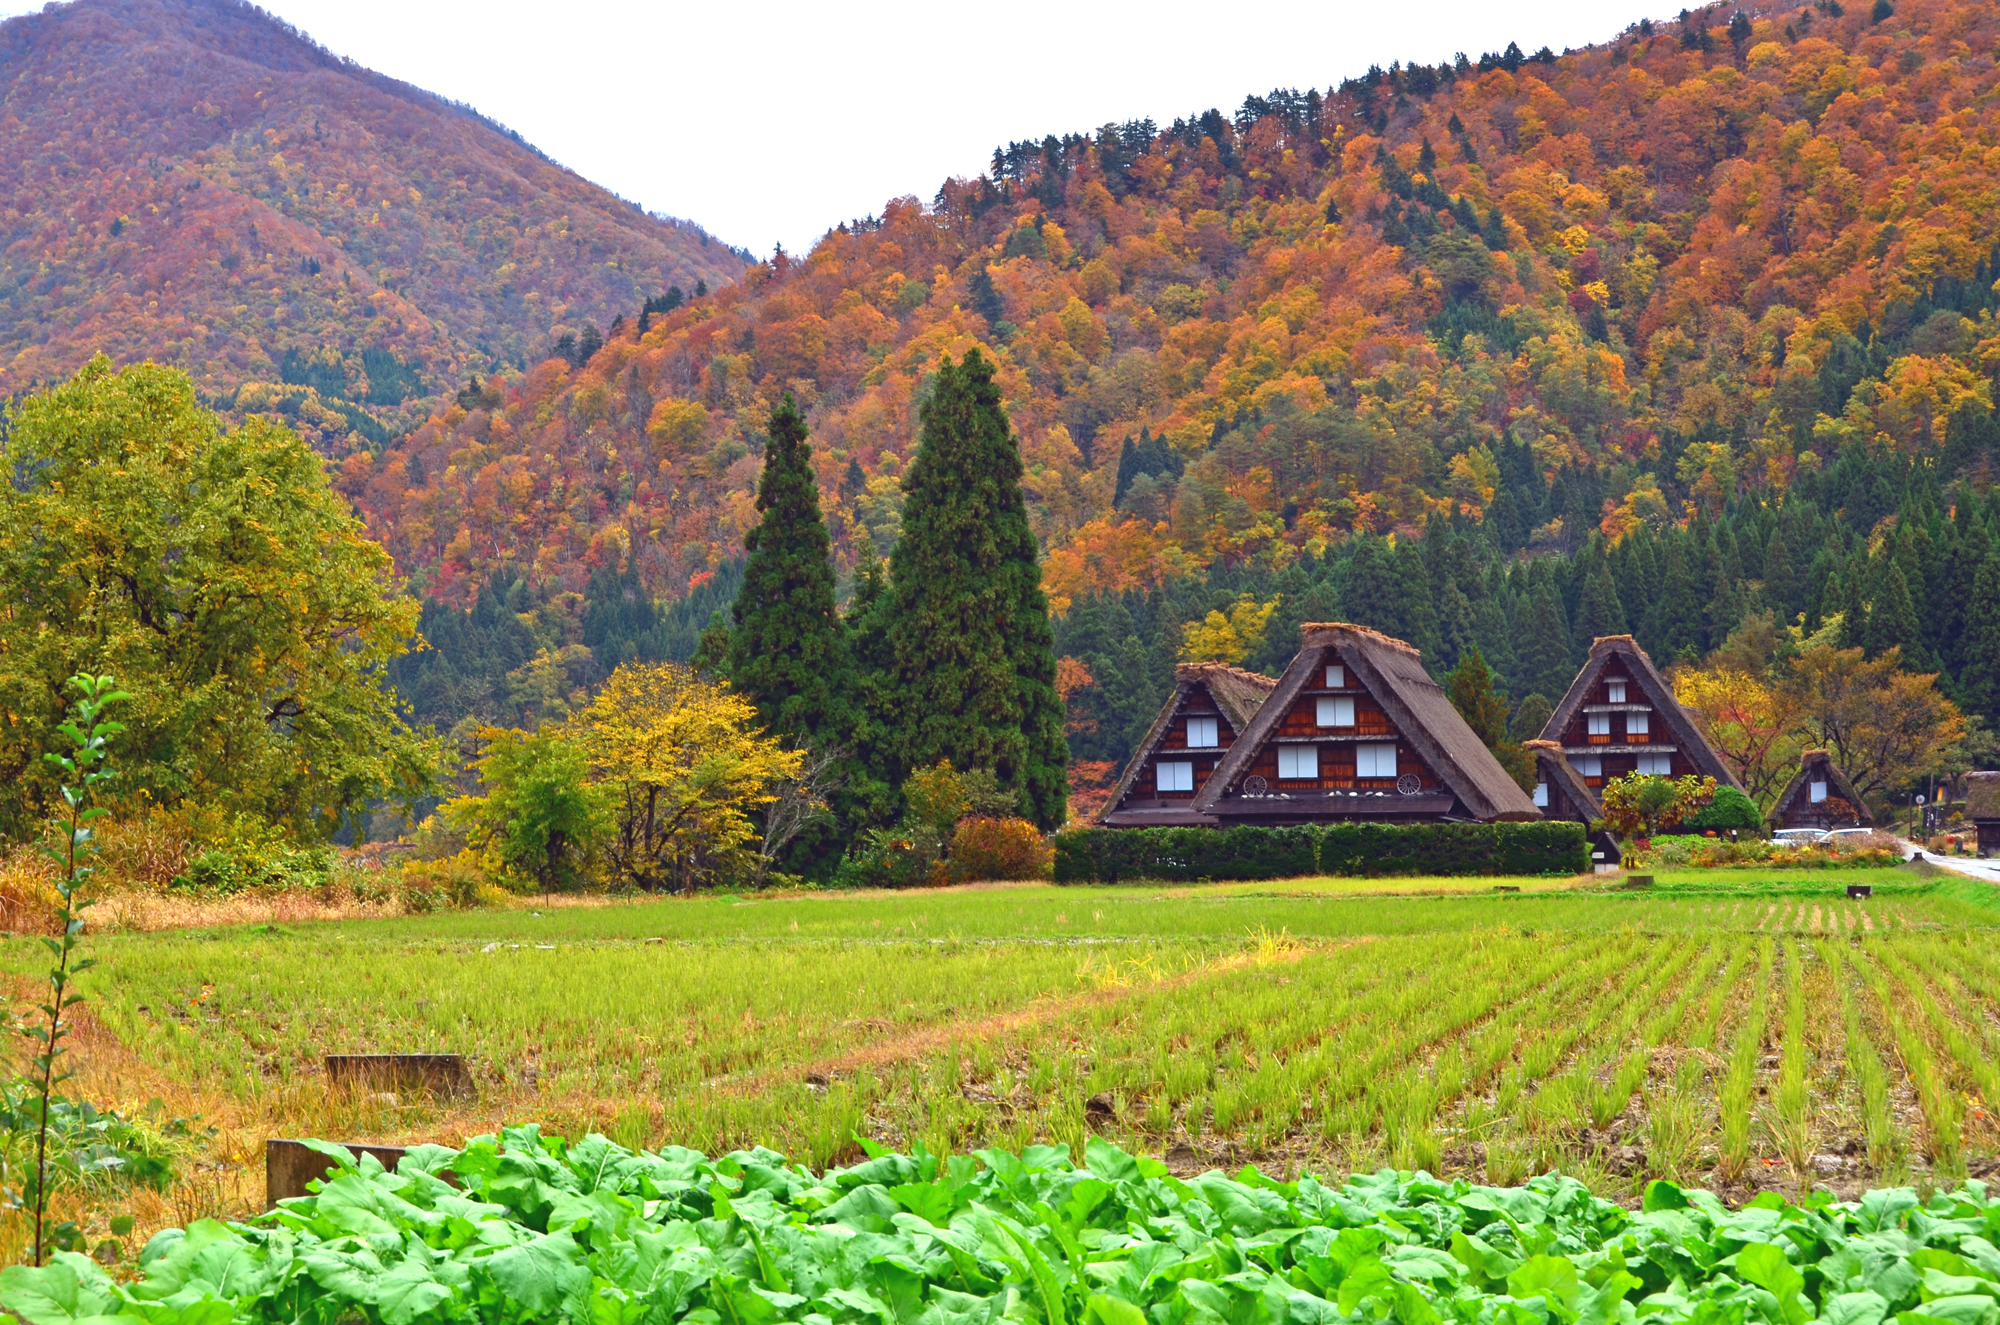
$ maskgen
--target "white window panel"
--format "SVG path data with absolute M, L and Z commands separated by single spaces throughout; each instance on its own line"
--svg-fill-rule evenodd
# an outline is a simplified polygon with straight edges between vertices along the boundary
M 1278 748 L 1278 776 L 1282 779 L 1318 779 L 1318 750 L 1316 746 L 1306 745 L 1283 745 Z
M 1537 783 L 1534 793 L 1533 804 L 1539 808 L 1547 808 L 1550 804 L 1548 783 Z
M 1638 757 L 1637 772 L 1642 775 L 1653 776 L 1670 776 L 1672 765 L 1671 754 L 1643 754 Z
M 1350 697 L 1322 697 L 1317 700 L 1317 725 L 1322 728 L 1333 727 L 1353 727 L 1355 723 L 1355 700 Z
M 1607 682 L 1608 702 L 1616 704 L 1626 703 L 1626 682 L 1621 680 Z
M 1370 778 L 1393 778 L 1397 776 L 1397 746 L 1393 744 L 1365 744 L 1357 746 L 1357 777 Z
M 1329 688 L 1342 688 L 1346 685 L 1344 673 L 1344 665 L 1336 664 L 1330 664 L 1325 667 L 1325 685 Z
M 1156 785 L 1159 792 L 1191 792 L 1194 788 L 1193 765 L 1192 761 L 1160 761 L 1156 767 Z
M 1626 715 L 1627 730 L 1628 734 L 1649 734 L 1650 729 L 1649 724 L 1650 714 L 1645 712 L 1631 712 Z
M 1218 720 L 1211 717 L 1189 717 L 1187 721 L 1187 747 L 1192 748 L 1214 748 L 1218 746 Z
M 1816 780 L 1809 783 L 1809 802 L 1814 803 L 1821 803 L 1827 799 L 1827 782 L 1823 780 Z
M 1608 735 L 1610 731 L 1610 714 L 1601 712 L 1587 714 L 1587 734 L 1592 735 Z
M 1602 777 L 1602 760 L 1600 756 L 1580 756 L 1575 759 L 1575 766 L 1580 775 L 1587 777 Z

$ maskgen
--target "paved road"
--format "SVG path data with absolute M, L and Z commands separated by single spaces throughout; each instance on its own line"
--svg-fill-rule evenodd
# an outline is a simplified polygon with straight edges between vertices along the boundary
M 1966 857 L 1948 857 L 1926 852 L 1925 859 L 1935 865 L 1971 876 L 1990 883 L 2000 884 L 2000 859 L 1981 859 Z M 1905 849 L 1912 852 L 1919 850 L 1916 843 L 1905 842 Z

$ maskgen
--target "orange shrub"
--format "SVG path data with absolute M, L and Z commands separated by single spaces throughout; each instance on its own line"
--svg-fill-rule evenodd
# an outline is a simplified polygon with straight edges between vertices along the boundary
M 960 822 L 951 841 L 949 859 L 952 876 L 956 881 L 1045 879 L 1052 876 L 1053 850 L 1036 826 L 1020 818 L 975 817 Z

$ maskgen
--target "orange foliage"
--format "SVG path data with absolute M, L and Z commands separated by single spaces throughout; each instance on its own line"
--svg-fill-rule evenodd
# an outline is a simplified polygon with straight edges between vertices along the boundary
M 151 356 L 187 369 L 204 392 L 229 403 L 249 384 L 278 384 L 284 352 L 326 353 L 332 381 L 391 433 L 407 431 L 464 382 L 468 367 L 519 358 L 547 343 L 552 321 L 607 320 L 668 286 L 733 280 L 742 260 L 695 228 L 653 218 L 559 166 L 475 112 L 345 63 L 250 5 L 186 6 L 159 0 L 85 0 L 8 20 L 0 32 L 12 79 L 0 141 L 0 220 L 6 293 L 0 295 L 0 390 L 66 378 L 100 348 L 122 362 Z M 239 408 L 281 411 L 324 445 L 339 448 L 355 420 L 327 407 L 334 392 L 264 391 Z M 364 350 L 387 351 L 419 371 L 418 403 L 399 406 L 362 365 Z

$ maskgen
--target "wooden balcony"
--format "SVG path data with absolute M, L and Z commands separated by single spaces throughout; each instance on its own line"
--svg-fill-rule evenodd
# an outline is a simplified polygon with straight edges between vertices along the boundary
M 1585 737 L 1588 744 L 1597 745 L 1608 745 L 1611 741 L 1611 737 L 1609 733 L 1603 734 L 1590 734 Z

